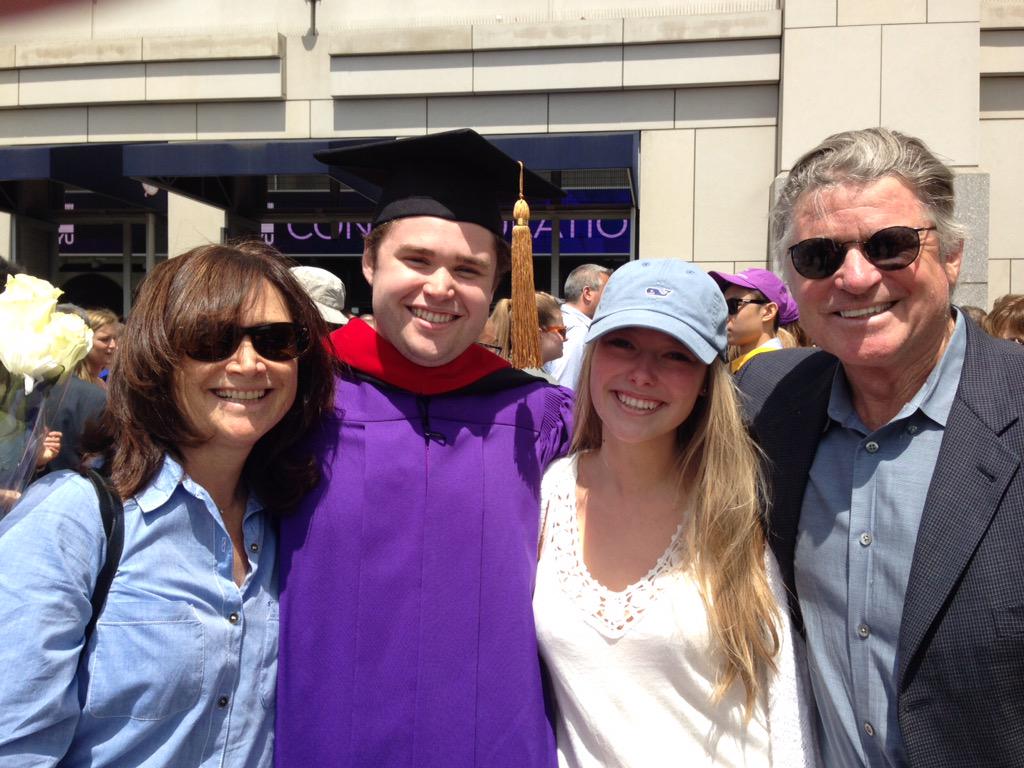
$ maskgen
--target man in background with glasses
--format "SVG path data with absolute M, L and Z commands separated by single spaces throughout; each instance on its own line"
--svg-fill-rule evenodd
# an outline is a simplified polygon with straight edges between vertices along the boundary
M 825 765 L 835 768 L 1020 765 L 1024 745 L 1024 487 L 1024 349 L 990 338 L 950 303 L 964 253 L 962 229 L 954 219 L 953 173 L 919 140 L 882 128 L 833 135 L 794 164 L 772 216 L 774 250 L 800 309 L 801 322 L 821 351 L 786 350 L 752 359 L 737 378 L 747 395 L 752 427 L 768 457 L 771 473 L 770 540 L 791 594 L 790 608 L 805 634 Z

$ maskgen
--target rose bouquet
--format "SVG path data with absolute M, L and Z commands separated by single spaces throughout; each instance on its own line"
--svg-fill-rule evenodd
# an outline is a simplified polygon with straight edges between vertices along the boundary
M 5 291 L 0 294 L 0 518 L 9 510 L 31 478 L 42 441 L 46 431 L 44 405 L 47 392 L 67 377 L 88 352 L 92 343 L 92 332 L 79 316 L 55 311 L 57 300 L 62 292 L 47 282 L 29 275 L 19 274 L 8 277 Z

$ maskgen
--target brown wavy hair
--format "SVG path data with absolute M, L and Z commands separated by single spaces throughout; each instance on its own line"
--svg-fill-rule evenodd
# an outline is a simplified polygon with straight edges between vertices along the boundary
M 208 438 L 193 427 L 176 398 L 176 380 L 190 343 L 211 324 L 237 323 L 267 282 L 280 293 L 294 322 L 305 325 L 314 341 L 299 360 L 296 399 L 284 416 L 252 449 L 243 468 L 243 478 L 271 512 L 286 513 L 319 482 L 319 468 L 314 456 L 305 449 L 304 438 L 332 407 L 334 366 L 325 346 L 315 341 L 326 336 L 326 327 L 316 307 L 289 270 L 291 262 L 261 240 L 224 245 L 203 245 L 158 265 L 142 284 L 121 338 L 110 379 L 107 408 L 100 426 L 83 441 L 88 452 L 104 455 L 114 485 L 122 498 L 131 497 L 153 480 L 167 454 L 182 462 L 181 448 L 199 444 Z
M 676 430 L 676 474 L 684 498 L 690 498 L 694 512 L 688 539 L 694 576 L 707 612 L 710 635 L 721 662 L 713 699 L 717 703 L 737 680 L 745 686 L 747 719 L 752 716 L 756 700 L 766 692 L 767 673 L 776 669 L 774 660 L 781 646 L 778 609 L 767 579 L 764 562 L 766 544 L 761 517 L 761 499 L 766 497 L 758 450 L 744 426 L 732 377 L 725 363 L 716 358 L 708 367 L 705 396 L 699 398 L 690 416 Z M 596 344 L 590 342 L 585 350 L 575 404 L 572 454 L 601 448 L 603 424 L 593 404 L 589 384 Z

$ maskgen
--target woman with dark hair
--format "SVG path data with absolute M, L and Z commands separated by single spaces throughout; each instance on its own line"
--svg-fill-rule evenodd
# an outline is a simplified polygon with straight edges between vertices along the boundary
M 303 449 L 305 435 L 321 420 L 332 400 L 332 369 L 325 348 L 309 340 L 323 336 L 322 318 L 279 254 L 267 247 L 210 245 L 197 248 L 158 266 L 144 283 L 122 337 L 109 388 L 109 408 L 90 446 L 104 457 L 112 487 L 123 502 L 123 552 L 94 631 L 90 632 L 91 602 L 107 546 L 95 489 L 88 479 L 68 472 L 53 474 L 33 486 L 0 525 L 0 622 L 5 628 L 0 665 L 9 672 L 0 678 L 0 765 L 133 766 L 270 766 L 272 762 L 278 622 L 275 516 L 286 512 L 319 481 L 317 463 Z

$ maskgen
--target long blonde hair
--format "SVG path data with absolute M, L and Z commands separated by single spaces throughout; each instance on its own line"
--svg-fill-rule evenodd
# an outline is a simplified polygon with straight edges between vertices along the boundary
M 677 428 L 677 474 L 681 488 L 692 501 L 693 517 L 689 542 L 695 577 L 705 606 L 712 643 L 723 659 L 712 701 L 719 702 L 735 681 L 740 680 L 746 691 L 746 718 L 751 718 L 757 698 L 766 690 L 766 671 L 773 671 L 780 646 L 777 605 L 769 587 L 764 565 L 765 539 L 761 521 L 761 498 L 766 498 L 758 451 L 743 425 L 733 381 L 726 365 L 717 358 L 708 368 L 705 396 L 699 398 L 689 418 Z M 601 448 L 603 424 L 594 407 L 589 386 L 591 368 L 596 345 L 591 342 L 585 350 L 575 404 L 572 454 Z
M 507 360 L 511 359 L 511 303 L 509 298 L 503 298 L 497 302 L 489 318 L 495 337 L 495 345 L 500 348 L 499 355 Z M 560 305 L 557 299 L 547 293 L 536 291 L 535 297 L 538 314 L 538 319 L 541 327 L 546 327 L 553 324 L 556 313 L 560 313 Z

